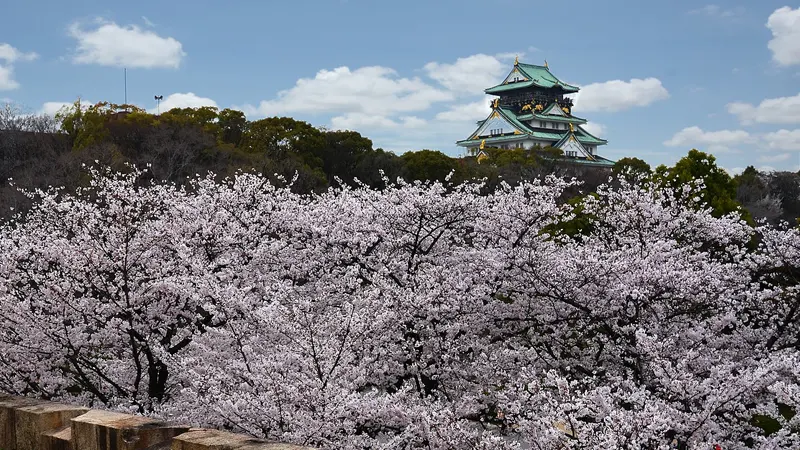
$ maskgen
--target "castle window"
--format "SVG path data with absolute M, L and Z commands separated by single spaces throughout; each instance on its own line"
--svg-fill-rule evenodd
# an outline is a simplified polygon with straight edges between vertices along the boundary
M 571 157 L 577 157 L 577 151 L 566 151 L 566 156 Z

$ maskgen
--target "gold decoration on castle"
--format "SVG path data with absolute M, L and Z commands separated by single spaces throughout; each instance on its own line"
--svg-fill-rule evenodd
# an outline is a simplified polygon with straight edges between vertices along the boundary
M 546 68 L 550 68 L 549 67 L 547 60 L 545 59 L 544 63 L 544 67 Z
M 521 110 L 524 111 L 528 111 L 532 109 L 532 105 L 531 104 L 527 104 L 523 106 Z
M 538 111 L 543 111 L 544 107 L 542 104 L 538 104 L 535 106 L 535 110 Z
M 574 134 L 574 128 L 573 123 L 569 123 L 569 128 L 571 133 L 572 131 Z
M 514 65 L 517 66 L 519 64 L 518 55 L 515 58 L 515 60 Z
M 570 112 L 569 108 L 565 106 L 566 107 L 562 107 L 562 112 L 563 110 L 566 114 L 570 114 Z
M 492 107 L 494 108 L 498 108 L 499 104 L 499 98 L 493 101 Z
M 485 139 L 483 139 L 480 144 L 479 149 L 482 150 L 485 148 Z

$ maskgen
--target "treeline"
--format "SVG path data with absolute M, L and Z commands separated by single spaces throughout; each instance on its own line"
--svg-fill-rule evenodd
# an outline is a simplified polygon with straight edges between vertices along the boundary
M 569 167 L 558 167 L 544 156 L 558 151 L 550 148 L 532 151 L 491 149 L 492 164 L 478 164 L 474 158 L 452 158 L 439 151 L 427 150 L 408 152 L 401 156 L 374 146 L 371 140 L 354 131 L 337 131 L 314 127 L 308 123 L 285 117 L 274 117 L 251 121 L 240 111 L 209 107 L 172 109 L 159 115 L 151 114 L 135 106 L 106 103 L 87 105 L 78 101 L 55 116 L 23 114 L 18 108 L 8 105 L 0 113 L 0 207 L 6 216 L 10 207 L 25 208 L 27 199 L 6 181 L 13 177 L 19 186 L 30 188 L 63 186 L 69 190 L 86 183 L 85 166 L 99 164 L 123 171 L 129 162 L 141 167 L 150 165 L 153 179 L 182 183 L 188 177 L 212 171 L 220 176 L 229 176 L 241 170 L 263 174 L 275 182 L 280 178 L 292 183 L 292 189 L 299 193 L 322 192 L 339 182 L 354 185 L 356 180 L 374 188 L 382 187 L 384 175 L 390 179 L 423 180 L 443 180 L 453 171 L 452 181 L 456 183 L 473 178 L 488 179 L 490 188 L 502 180 L 512 183 L 560 170 L 570 176 Z
M 661 165 L 653 169 L 643 160 L 636 158 L 623 158 L 615 163 L 614 172 L 628 177 L 659 180 L 671 187 L 677 187 L 691 183 L 696 180 L 702 180 L 704 187 L 701 192 L 701 200 L 711 208 L 718 217 L 741 208 L 745 218 L 751 221 L 764 219 L 771 223 L 787 222 L 791 224 L 800 224 L 800 172 L 779 171 L 771 172 L 761 172 L 749 165 L 742 173 L 732 176 L 717 165 L 715 157 L 697 150 L 692 150 L 672 167 Z
M 607 171 L 560 163 L 554 157 L 562 154 L 555 148 L 517 149 L 508 150 L 488 148 L 489 159 L 479 164 L 474 157 L 453 158 L 434 150 L 411 151 L 400 155 L 374 147 L 371 140 L 357 132 L 329 130 L 287 117 L 274 117 L 250 121 L 241 111 L 209 107 L 172 109 L 157 116 L 135 106 L 106 103 L 87 105 L 78 101 L 59 112 L 56 117 L 26 114 L 11 104 L 0 110 L 0 217 L 30 206 L 29 199 L 19 193 L 18 188 L 43 188 L 60 185 L 69 191 L 88 182 L 85 166 L 100 165 L 123 171 L 131 163 L 141 167 L 149 166 L 153 178 L 183 184 L 186 178 L 211 171 L 222 178 L 243 171 L 261 174 L 276 182 L 291 183 L 295 193 L 319 193 L 339 183 L 355 185 L 357 181 L 375 189 L 384 186 L 383 178 L 413 180 L 449 180 L 455 184 L 474 179 L 486 180 L 486 189 L 492 191 L 502 181 L 513 184 L 548 174 L 579 178 L 584 184 L 565 193 L 565 200 L 594 191 L 599 184 L 609 181 Z M 616 173 L 630 172 L 661 178 L 673 185 L 702 177 L 708 186 L 705 200 L 720 213 L 729 212 L 743 205 L 750 217 L 793 222 L 800 216 L 800 174 L 788 172 L 760 173 L 750 166 L 743 174 L 732 177 L 716 165 L 713 157 L 694 150 L 673 167 L 660 166 L 654 169 L 638 158 L 623 158 L 614 168 Z

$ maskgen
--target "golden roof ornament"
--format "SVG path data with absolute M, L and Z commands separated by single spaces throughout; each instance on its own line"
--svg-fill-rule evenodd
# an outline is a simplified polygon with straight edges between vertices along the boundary
M 574 128 L 573 123 L 570 122 L 569 125 L 570 132 L 574 132 Z
M 549 68 L 547 60 L 545 59 L 544 63 L 544 67 L 547 68 Z
M 515 58 L 515 60 L 514 65 L 517 66 L 519 64 L 518 55 Z
M 499 104 L 499 98 L 493 101 L 492 107 L 494 108 L 498 108 Z
M 479 149 L 482 150 L 485 148 L 485 139 L 483 139 L 480 144 Z

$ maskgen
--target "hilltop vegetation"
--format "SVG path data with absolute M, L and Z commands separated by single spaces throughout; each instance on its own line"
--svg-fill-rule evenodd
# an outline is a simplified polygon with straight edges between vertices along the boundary
M 561 150 L 541 147 L 533 150 L 486 148 L 489 159 L 480 165 L 472 157 L 454 158 L 434 150 L 409 151 L 400 156 L 373 146 L 371 140 L 354 131 L 334 131 L 314 127 L 307 123 L 282 116 L 249 121 L 241 111 L 208 107 L 172 109 L 156 116 L 134 106 L 105 103 L 87 105 L 78 102 L 58 112 L 57 118 L 25 114 L 9 105 L 0 111 L 0 216 L 8 216 L 9 207 L 25 209 L 31 203 L 6 181 L 13 177 L 17 186 L 32 188 L 59 186 L 72 190 L 88 182 L 84 165 L 101 165 L 124 171 L 129 163 L 149 168 L 153 179 L 184 184 L 187 177 L 211 172 L 224 177 L 243 171 L 262 174 L 275 183 L 290 182 L 295 193 L 320 193 L 339 183 L 354 186 L 356 180 L 378 190 L 384 186 L 381 173 L 390 179 L 443 181 L 452 173 L 449 180 L 455 184 L 474 179 L 485 179 L 485 193 L 496 189 L 501 180 L 512 185 L 549 174 L 581 178 L 583 186 L 565 191 L 565 199 L 592 192 L 609 178 L 604 171 L 579 171 L 573 166 L 556 163 L 552 157 L 562 155 Z M 702 197 L 720 213 L 727 213 L 743 206 L 753 218 L 793 222 L 800 216 L 800 174 L 787 172 L 760 173 L 751 167 L 733 178 L 717 166 L 713 157 L 696 151 L 692 151 L 673 167 L 651 168 L 647 163 L 634 157 L 621 159 L 614 169 L 614 173 L 631 173 L 662 180 L 674 187 L 700 177 L 707 185 Z
M 1 208 L 6 211 L 8 206 L 22 207 L 26 202 L 4 183 L 11 176 L 21 185 L 28 187 L 64 186 L 71 189 L 86 183 L 83 164 L 99 163 L 122 171 L 129 162 L 143 167 L 150 164 L 154 179 L 183 183 L 187 177 L 212 171 L 223 177 L 243 170 L 263 174 L 276 183 L 279 177 L 292 181 L 292 191 L 300 193 L 319 193 L 340 181 L 354 186 L 354 178 L 372 187 L 382 186 L 381 171 L 390 179 L 401 177 L 408 180 L 443 180 L 452 171 L 456 171 L 452 181 L 489 177 L 495 185 L 500 178 L 513 182 L 552 171 L 552 167 L 544 167 L 543 159 L 530 154 L 523 158 L 511 154 L 503 164 L 479 165 L 471 158 L 452 158 L 438 151 L 426 150 L 398 155 L 373 146 L 372 141 L 354 131 L 333 131 L 314 127 L 307 123 L 284 117 L 275 117 L 249 121 L 240 111 L 207 107 L 174 109 L 158 115 L 150 114 L 134 106 L 109 104 L 83 105 L 77 102 L 59 113 L 55 119 L 45 116 L 27 116 L 10 106 L 0 113 L 0 151 L 4 157 L 0 161 Z

